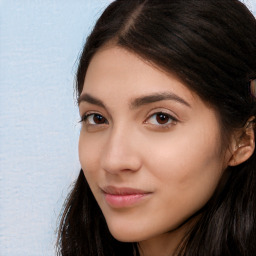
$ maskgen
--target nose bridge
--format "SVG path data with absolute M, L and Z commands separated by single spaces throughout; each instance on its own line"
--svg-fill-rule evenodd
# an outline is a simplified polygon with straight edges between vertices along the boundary
M 137 149 L 135 143 L 134 129 L 128 126 L 124 123 L 113 126 L 111 129 L 110 129 L 107 142 L 103 151 L 102 162 L 102 167 L 108 172 L 113 173 L 117 173 L 126 170 L 135 171 L 139 169 L 140 165 L 139 155 L 137 153 Z

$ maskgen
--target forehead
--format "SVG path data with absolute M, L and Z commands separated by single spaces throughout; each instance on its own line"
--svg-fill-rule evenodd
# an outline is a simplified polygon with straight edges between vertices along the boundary
M 189 100 L 194 100 L 198 98 L 196 94 L 194 93 L 174 75 L 164 71 L 150 62 L 131 52 L 117 46 L 106 46 L 101 49 L 95 54 L 90 63 L 86 74 L 82 93 L 92 93 L 99 95 L 106 96 L 113 92 L 114 95 L 136 97 L 136 96 L 151 93 L 155 93 L 163 91 L 167 91 L 172 93 L 181 94 Z

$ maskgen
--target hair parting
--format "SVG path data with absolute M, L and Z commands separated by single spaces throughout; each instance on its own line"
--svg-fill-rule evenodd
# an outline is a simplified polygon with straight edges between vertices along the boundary
M 112 44 L 130 51 L 155 66 L 175 76 L 179 79 L 217 112 L 222 132 L 222 142 L 224 147 L 229 142 L 231 131 L 242 128 L 252 116 L 256 116 L 256 100 L 251 84 L 255 87 L 256 67 L 256 20 L 243 3 L 236 0 L 117 0 L 111 3 L 100 17 L 86 42 L 81 55 L 76 77 L 76 90 L 78 98 L 82 91 L 87 70 L 91 60 L 98 50 L 107 45 Z M 227 168 L 214 194 L 210 200 L 200 211 L 198 220 L 184 238 L 176 251 L 176 256 L 221 256 L 250 256 L 256 253 L 256 151 L 246 162 L 239 165 Z M 81 170 L 78 178 L 65 204 L 59 226 L 57 246 L 58 255 L 65 256 L 121 256 L 139 256 L 139 246 L 135 243 L 125 243 L 117 241 L 110 233 L 103 215 L 97 203 Z

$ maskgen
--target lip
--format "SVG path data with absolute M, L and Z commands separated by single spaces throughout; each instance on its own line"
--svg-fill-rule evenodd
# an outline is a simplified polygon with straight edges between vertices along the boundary
M 132 207 L 144 201 L 153 192 L 150 192 L 138 189 L 126 187 L 119 188 L 112 186 L 107 186 L 102 189 L 103 194 L 106 201 L 108 205 L 114 208 L 121 208 Z

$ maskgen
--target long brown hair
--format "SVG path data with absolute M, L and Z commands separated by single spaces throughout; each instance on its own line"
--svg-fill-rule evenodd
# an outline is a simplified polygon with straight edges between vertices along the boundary
M 189 88 L 195 92 L 206 102 L 213 106 L 219 115 L 223 137 L 228 137 L 232 130 L 243 126 L 248 118 L 256 114 L 256 105 L 255 100 L 249 93 L 250 80 L 256 78 L 256 21 L 254 17 L 242 3 L 237 0 L 116 0 L 106 9 L 97 22 L 84 47 L 77 72 L 77 96 L 81 94 L 88 66 L 95 53 L 105 44 L 111 41 L 153 63 L 168 72 L 176 74 Z M 225 173 L 225 183 L 222 189 L 218 191 L 201 211 L 201 217 L 198 222 L 184 239 L 176 255 L 189 256 L 206 256 L 234 255 L 253 256 L 256 250 L 256 153 L 250 159 L 244 163 L 235 167 L 228 167 Z M 122 243 L 113 238 L 108 229 L 103 215 L 92 194 L 81 169 L 78 178 L 65 204 L 59 228 L 57 247 L 59 256 L 78 256 L 139 255 L 137 243 Z

